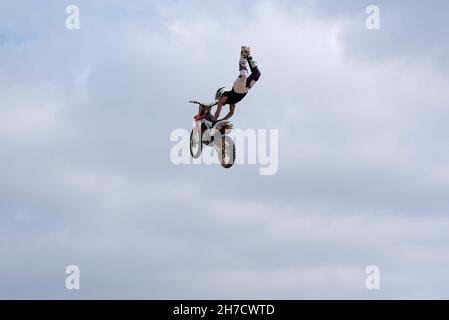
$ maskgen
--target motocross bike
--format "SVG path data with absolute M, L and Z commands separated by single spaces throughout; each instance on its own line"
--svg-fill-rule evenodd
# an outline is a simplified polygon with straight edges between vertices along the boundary
M 234 141 L 227 135 L 233 131 L 233 126 L 230 121 L 224 120 L 214 121 L 211 110 L 216 104 L 205 104 L 195 101 L 188 101 L 199 106 L 199 112 L 194 118 L 195 124 L 190 136 L 190 151 L 191 155 L 194 159 L 198 159 L 201 155 L 203 145 L 212 146 L 217 151 L 220 163 L 223 167 L 227 169 L 232 167 L 235 161 L 236 153 Z

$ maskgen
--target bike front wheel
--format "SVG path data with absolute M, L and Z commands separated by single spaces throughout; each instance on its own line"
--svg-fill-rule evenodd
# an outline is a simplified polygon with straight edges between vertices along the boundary
M 202 148 L 202 135 L 201 130 L 197 128 L 193 128 L 191 132 L 190 139 L 190 152 L 193 159 L 197 159 L 201 156 Z

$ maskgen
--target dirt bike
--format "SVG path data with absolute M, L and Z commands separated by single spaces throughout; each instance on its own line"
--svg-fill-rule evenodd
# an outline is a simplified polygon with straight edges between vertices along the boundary
M 195 101 L 188 101 L 199 106 L 199 111 L 194 118 L 195 124 L 190 136 L 190 151 L 191 155 L 194 159 L 198 159 L 201 155 L 203 145 L 212 146 L 217 151 L 220 164 L 225 168 L 231 168 L 235 162 L 236 152 L 234 141 L 228 135 L 233 131 L 233 126 L 230 121 L 224 120 L 215 121 L 211 113 L 211 109 L 217 104 L 205 104 Z

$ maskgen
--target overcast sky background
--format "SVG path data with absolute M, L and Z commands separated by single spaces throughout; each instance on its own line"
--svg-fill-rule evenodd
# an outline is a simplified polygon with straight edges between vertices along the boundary
M 0 0 L 0 298 L 217 298 L 288 299 L 315 298 L 449 298 L 449 150 L 448 146 L 449 126 L 448 1 L 207 1 L 20 1 Z M 233 122 L 239 128 L 279 129 L 279 170 L 276 176 L 259 176 L 258 165 L 239 165 L 228 171 L 216 166 L 174 166 L 170 161 L 170 132 L 177 128 L 191 129 L 194 109 L 185 102 L 193 98 L 209 102 L 218 86 L 232 84 L 238 69 L 239 48 L 244 44 L 251 45 L 263 77 L 237 109 Z M 72 263 L 81 267 L 81 291 L 68 291 L 65 287 L 65 267 Z M 81 9 L 81 30 L 72 32 L 65 28 L 65 7 L 76 3 Z M 365 266 L 377 264 L 381 271 L 381 291 L 368 291 L 365 287 Z M 368 31 L 365 27 L 366 5 L 375 4 L 381 8 L 381 31 Z

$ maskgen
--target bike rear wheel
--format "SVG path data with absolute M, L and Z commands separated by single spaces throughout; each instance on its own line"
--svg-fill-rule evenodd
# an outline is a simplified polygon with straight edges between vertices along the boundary
M 227 169 L 231 168 L 234 165 L 236 156 L 236 150 L 234 142 L 229 136 L 224 136 L 220 150 L 219 156 L 220 162 L 222 166 L 223 167 Z

